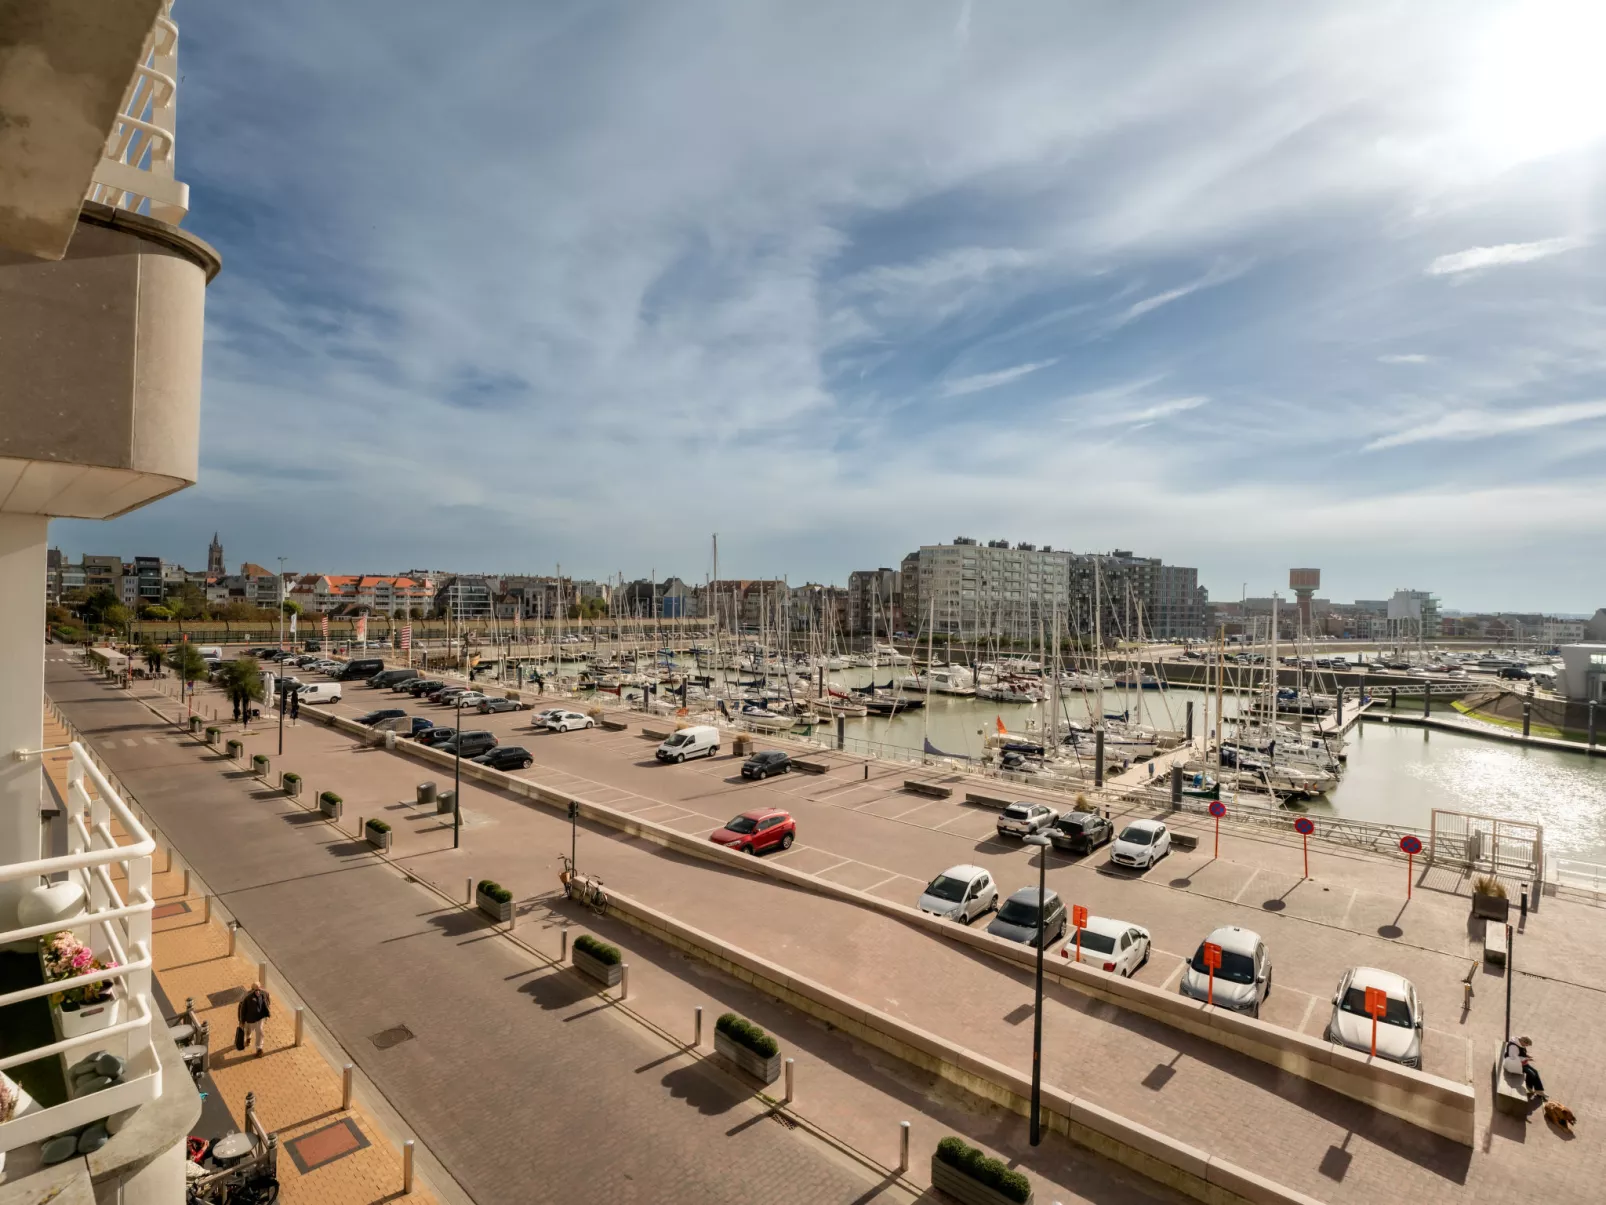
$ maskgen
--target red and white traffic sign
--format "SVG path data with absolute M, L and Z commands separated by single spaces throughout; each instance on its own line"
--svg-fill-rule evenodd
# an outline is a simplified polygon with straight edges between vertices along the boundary
M 1314 823 L 1309 817 L 1301 816 L 1294 821 L 1294 829 L 1301 835 L 1302 839 L 1304 870 L 1304 878 L 1309 879 L 1308 844 L 1308 836 L 1314 832 Z
M 1411 897 L 1414 877 L 1414 856 L 1422 851 L 1422 844 L 1419 838 L 1414 835 L 1407 834 L 1400 839 L 1399 848 L 1408 855 L 1408 869 L 1407 894 L 1408 902 Z

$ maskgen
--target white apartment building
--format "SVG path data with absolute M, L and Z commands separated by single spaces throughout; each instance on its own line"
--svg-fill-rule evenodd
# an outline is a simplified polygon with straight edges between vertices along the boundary
M 910 632 L 929 625 L 935 634 L 997 636 L 1015 639 L 1034 639 L 1040 628 L 1047 633 L 1057 617 L 1062 626 L 1069 612 L 1070 552 L 993 540 L 984 545 L 962 536 L 949 545 L 922 546 L 905 564 L 915 561 L 917 611 L 910 612 L 909 584 L 905 576 L 905 622 Z

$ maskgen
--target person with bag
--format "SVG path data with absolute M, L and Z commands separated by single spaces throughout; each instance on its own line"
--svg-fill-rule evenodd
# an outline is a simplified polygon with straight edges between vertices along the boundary
M 264 1053 L 264 1036 L 263 1023 L 270 1015 L 270 1001 L 268 993 L 257 983 L 253 983 L 239 1004 L 237 1013 L 239 1024 L 235 1043 L 237 1051 L 245 1049 L 248 1031 L 254 1037 L 257 1058 Z

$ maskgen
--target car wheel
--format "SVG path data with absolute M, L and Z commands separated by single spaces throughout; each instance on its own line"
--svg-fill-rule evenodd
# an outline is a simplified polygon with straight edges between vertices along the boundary
M 521 768 L 528 769 L 533 765 L 533 759 L 526 758 L 522 763 Z
M 1272 990 L 1272 977 L 1268 975 L 1263 999 L 1269 998 Z
M 685 759 L 684 754 L 677 754 L 674 759 L 674 763 L 678 765 L 683 763 Z
M 754 846 L 746 845 L 741 848 L 741 852 L 751 855 L 755 854 Z
M 590 729 L 595 727 L 594 722 L 588 719 L 583 728 Z
M 782 839 L 779 847 L 783 850 L 789 849 L 795 840 L 793 834 L 786 834 Z
M 755 777 L 760 780 L 766 779 L 768 772 L 761 770 L 755 773 Z

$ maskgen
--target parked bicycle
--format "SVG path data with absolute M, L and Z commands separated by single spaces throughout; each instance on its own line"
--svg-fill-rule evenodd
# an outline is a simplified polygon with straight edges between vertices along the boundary
M 605 915 L 608 903 L 600 877 L 576 874 L 573 861 L 569 856 L 559 853 L 562 866 L 559 877 L 567 897 L 586 905 L 599 915 Z

